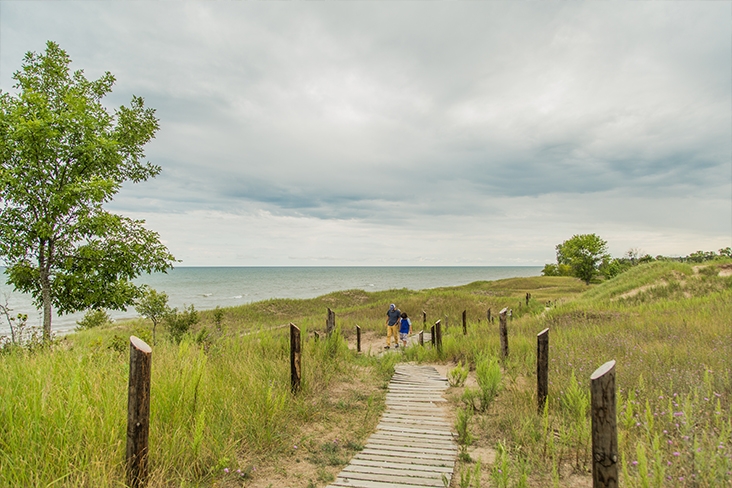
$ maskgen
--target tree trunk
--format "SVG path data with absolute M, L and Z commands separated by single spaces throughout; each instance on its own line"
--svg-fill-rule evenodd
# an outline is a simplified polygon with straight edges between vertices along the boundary
M 48 270 L 41 266 L 40 269 L 40 276 L 42 296 L 43 312 L 43 342 L 49 342 L 51 338 L 51 324 L 52 312 L 50 279 Z

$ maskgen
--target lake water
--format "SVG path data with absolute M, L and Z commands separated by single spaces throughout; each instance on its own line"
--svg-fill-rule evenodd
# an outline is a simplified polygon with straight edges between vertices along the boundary
M 146 284 L 157 290 L 168 294 L 170 306 L 179 308 L 192 304 L 200 310 L 240 305 L 272 298 L 312 298 L 335 291 L 353 289 L 372 291 L 405 288 L 416 290 L 447 286 L 456 286 L 482 280 L 489 281 L 506 278 L 536 276 L 540 275 L 542 267 L 178 267 L 165 274 L 146 275 L 134 281 L 139 284 Z M 29 317 L 29 325 L 37 326 L 42 323 L 41 314 L 35 309 L 29 296 L 13 292 L 11 287 L 0 278 L 0 300 L 7 296 L 13 314 L 26 313 Z M 54 315 L 51 325 L 55 333 L 64 333 L 74 329 L 83 312 L 59 317 Z M 131 307 L 126 311 L 109 311 L 114 319 L 137 317 L 136 311 Z M 4 317 L 0 317 L 0 335 L 9 335 L 9 329 Z

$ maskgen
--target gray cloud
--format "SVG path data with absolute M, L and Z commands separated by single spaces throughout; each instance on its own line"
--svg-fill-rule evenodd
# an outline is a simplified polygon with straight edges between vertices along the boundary
M 459 230 L 463 242 L 483 242 L 460 253 L 476 263 L 498 224 L 526 238 L 528 227 L 545 234 L 524 259 L 544 260 L 544 249 L 553 250 L 556 232 L 613 232 L 619 241 L 677 233 L 676 246 L 690 245 L 689 227 L 698 235 L 698 248 L 728 242 L 732 234 L 731 49 L 728 5 L 711 2 L 520 4 L 491 2 L 459 3 L 405 2 L 394 3 L 102 2 L 0 2 L 0 85 L 5 91 L 26 50 L 42 51 L 45 40 L 55 39 L 92 78 L 109 69 L 118 79 L 109 107 L 128 102 L 132 94 L 143 95 L 161 119 L 161 130 L 146 155 L 165 170 L 156 180 L 126 187 L 110 207 L 142 216 L 176 215 L 198 225 L 206 212 L 254 221 L 264 240 L 291 217 L 312 226 L 319 220 L 360 236 L 373 247 L 373 236 L 394 227 L 409 230 L 413 245 L 426 249 L 422 239 L 430 225 Z M 441 239 L 430 260 L 452 259 L 454 241 Z M 247 264 L 245 256 L 267 256 L 266 245 L 256 252 L 227 254 L 230 264 Z M 321 257 L 339 254 L 322 242 Z

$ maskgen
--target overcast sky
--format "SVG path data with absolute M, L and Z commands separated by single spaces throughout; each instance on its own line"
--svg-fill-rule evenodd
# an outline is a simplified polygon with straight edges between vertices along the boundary
M 146 149 L 147 158 L 164 169 L 155 180 L 124 187 L 108 209 L 148 222 L 183 265 L 537 265 L 555 261 L 555 246 L 575 234 L 595 233 L 607 240 L 612 255 L 621 256 L 632 247 L 654 255 L 680 255 L 732 246 L 732 3 L 724 2 L 472 2 L 10 1 L 0 1 L 0 89 L 12 92 L 13 76 L 27 51 L 43 52 L 47 40 L 57 41 L 90 79 L 110 70 L 118 80 L 107 102 L 111 108 L 128 103 L 134 93 L 156 110 L 162 128 Z

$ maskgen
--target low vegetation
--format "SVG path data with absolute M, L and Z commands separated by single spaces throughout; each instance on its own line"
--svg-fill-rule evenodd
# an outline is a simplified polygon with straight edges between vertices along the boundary
M 730 375 L 732 304 L 732 260 L 717 260 L 706 263 L 653 262 L 637 266 L 612 279 L 590 286 L 573 277 L 521 278 L 420 291 L 403 289 L 372 293 L 351 289 L 308 300 L 269 300 L 240 307 L 197 312 L 197 321 L 179 336 L 168 326 L 153 349 L 150 486 L 187 486 L 312 487 L 327 485 L 366 441 L 384 409 L 385 387 L 397 361 L 436 363 L 451 378 L 450 399 L 462 448 L 452 486 L 590 486 L 591 452 L 589 408 L 589 375 L 610 358 L 617 361 L 619 445 L 622 486 L 726 486 L 732 482 L 732 379 Z M 152 321 L 143 319 L 88 328 L 41 348 L 5 347 L 0 355 L 0 477 L 8 486 L 121 486 L 124 481 L 126 397 L 130 333 L 152 342 Z M 417 331 L 437 319 L 446 324 L 441 355 L 429 345 L 389 354 L 380 354 L 385 310 L 392 301 L 409 314 Z M 537 414 L 535 386 L 536 333 L 550 328 L 550 390 L 546 410 Z M 302 392 L 292 395 L 289 383 L 288 322 L 295 322 L 304 333 Z M 508 360 L 499 363 L 498 324 L 486 318 L 510 307 Z M 379 344 L 357 355 L 354 343 L 356 325 Z M 330 339 L 324 336 L 327 307 L 337 312 L 338 330 Z M 468 317 L 467 335 L 462 334 L 461 311 Z

